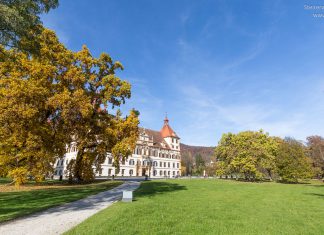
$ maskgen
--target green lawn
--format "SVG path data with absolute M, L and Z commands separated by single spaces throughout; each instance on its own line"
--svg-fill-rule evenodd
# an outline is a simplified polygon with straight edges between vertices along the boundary
M 66 185 L 57 185 L 57 181 L 48 181 L 50 182 L 45 182 L 38 186 L 30 185 L 25 186 L 29 189 L 25 191 L 18 191 L 0 192 L 0 222 L 6 221 L 20 216 L 25 215 L 46 209 L 47 208 L 62 204 L 68 202 L 74 201 L 99 192 L 110 189 L 117 186 L 123 182 L 117 181 L 108 181 L 97 183 L 82 185 L 74 185 L 70 186 Z M 0 182 L 6 181 L 4 178 Z
M 95 215 L 68 232 L 67 234 L 119 234 L 123 235 L 138 234 L 219 234 L 223 235 L 228 234 L 276 234 L 324 234 L 324 183 L 301 184 L 253 183 L 218 180 L 196 180 L 166 180 L 144 182 L 135 193 L 135 201 L 131 203 L 119 202 Z

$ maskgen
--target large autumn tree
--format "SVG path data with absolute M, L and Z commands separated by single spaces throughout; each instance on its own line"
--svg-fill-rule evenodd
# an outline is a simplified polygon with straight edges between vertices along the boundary
M 118 168 L 118 161 L 128 156 L 134 148 L 138 132 L 138 113 L 132 110 L 128 116 L 123 117 L 117 108 L 124 103 L 131 95 L 130 84 L 116 76 L 116 71 L 124 69 L 119 61 L 113 61 L 109 55 L 104 53 L 97 58 L 93 57 L 85 45 L 79 52 L 73 52 L 64 47 L 58 40 L 54 32 L 44 28 L 37 37 L 40 47 L 39 53 L 33 54 L 14 48 L 8 50 L 0 46 L 0 160 L 0 169 L 3 174 L 9 173 L 13 178 L 21 179 L 28 175 L 41 179 L 51 169 L 54 162 L 58 157 L 62 157 L 66 147 L 69 143 L 74 142 L 79 150 L 77 157 L 73 164 L 73 175 L 80 180 L 91 180 L 94 176 L 92 167 L 99 169 L 106 156 L 107 152 L 112 152 Z
M 261 130 L 260 132 L 247 131 L 236 134 L 229 133 L 223 135 L 218 145 L 215 150 L 215 155 L 218 160 L 217 165 L 217 175 L 235 175 L 236 178 L 243 177 L 248 180 L 254 180 L 258 178 L 268 177 L 272 178 L 273 173 L 275 169 L 275 158 L 277 153 L 278 145 L 277 141 Z

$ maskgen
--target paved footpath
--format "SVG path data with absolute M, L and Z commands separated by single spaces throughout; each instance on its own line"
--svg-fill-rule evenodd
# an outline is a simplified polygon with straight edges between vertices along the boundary
M 45 235 L 61 234 L 65 232 L 99 211 L 106 208 L 122 198 L 122 190 L 134 190 L 139 187 L 140 183 L 133 181 L 129 181 L 113 189 L 99 193 L 80 200 L 54 207 L 44 211 L 29 215 L 25 217 L 4 223 L 5 224 L 0 224 L 0 235 L 40 235 L 47 234 Z

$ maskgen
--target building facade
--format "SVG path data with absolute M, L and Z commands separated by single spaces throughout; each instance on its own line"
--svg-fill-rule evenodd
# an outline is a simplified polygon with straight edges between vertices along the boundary
M 173 178 L 181 175 L 180 139 L 170 126 L 168 118 L 166 116 L 162 129 L 158 131 L 142 128 L 140 128 L 140 133 L 133 154 L 124 161 L 120 163 L 120 167 L 119 172 L 113 165 L 113 159 L 110 153 L 107 153 L 107 157 L 101 167 L 101 171 L 95 174 L 97 177 L 122 176 L 128 177 L 143 176 L 148 176 L 152 178 Z M 58 160 L 55 165 L 55 169 L 54 178 L 66 178 L 66 167 L 70 160 L 76 159 L 77 153 L 77 147 L 73 144 L 71 144 L 63 158 Z

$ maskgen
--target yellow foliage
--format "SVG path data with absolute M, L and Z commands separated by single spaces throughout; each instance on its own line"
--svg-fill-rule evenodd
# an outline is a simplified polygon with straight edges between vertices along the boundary
M 13 179 L 14 182 L 16 187 L 18 187 L 23 184 L 27 182 L 27 179 L 28 173 L 27 169 L 23 168 L 24 167 L 20 167 L 15 169 L 14 169 L 10 171 L 8 176 Z
M 93 179 L 92 167 L 100 168 L 100 163 L 104 162 L 107 152 L 113 151 L 115 159 L 127 157 L 133 149 L 138 135 L 138 115 L 135 111 L 131 111 L 129 116 L 123 117 L 113 109 L 124 103 L 131 95 L 131 85 L 115 75 L 115 70 L 124 69 L 119 61 L 114 62 L 108 54 L 103 53 L 97 58 L 93 57 L 87 47 L 83 46 L 79 52 L 73 52 L 67 49 L 59 41 L 53 31 L 44 28 L 37 40 L 40 47 L 38 55 L 33 55 L 13 49 L 7 50 L 0 46 L 0 168 L 11 172 L 22 167 L 39 182 L 50 172 L 56 159 L 64 154 L 65 146 L 74 140 L 79 150 L 73 173 L 80 180 L 89 180 Z

